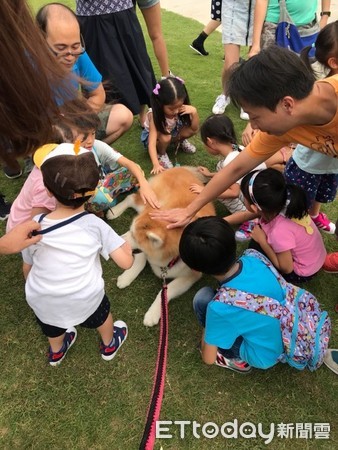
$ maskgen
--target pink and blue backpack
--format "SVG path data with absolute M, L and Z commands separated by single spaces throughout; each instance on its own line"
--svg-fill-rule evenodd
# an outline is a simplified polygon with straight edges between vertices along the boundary
M 271 271 L 275 276 L 280 284 L 286 299 L 285 304 L 281 305 L 278 301 L 267 296 L 254 294 L 224 286 L 218 290 L 214 300 L 278 319 L 280 322 L 284 352 L 279 358 L 279 362 L 285 362 L 297 369 L 302 370 L 307 367 L 310 371 L 314 371 L 321 366 L 328 346 L 331 332 L 331 322 L 326 311 L 322 311 L 318 301 L 310 292 L 286 282 L 267 258 L 254 249 L 245 250 L 244 255 L 260 259 Z

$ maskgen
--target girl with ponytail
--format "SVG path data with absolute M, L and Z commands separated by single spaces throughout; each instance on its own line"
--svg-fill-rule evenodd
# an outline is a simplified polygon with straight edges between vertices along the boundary
M 247 209 L 261 216 L 259 222 L 252 232 L 252 238 L 255 242 L 250 246 L 260 251 L 268 257 L 273 264 L 283 275 L 286 280 L 295 284 L 310 280 L 321 269 L 326 256 L 326 252 L 321 235 L 308 213 L 308 207 L 306 195 L 302 188 L 296 185 L 287 184 L 282 173 L 272 168 L 251 172 L 242 179 L 241 189 Z

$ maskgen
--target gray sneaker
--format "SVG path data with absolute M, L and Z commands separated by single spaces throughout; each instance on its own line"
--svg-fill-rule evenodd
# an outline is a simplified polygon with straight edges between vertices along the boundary
M 190 154 L 194 154 L 196 151 L 196 147 L 192 144 L 186 139 L 185 139 L 180 142 L 179 149 L 183 151 L 185 153 Z

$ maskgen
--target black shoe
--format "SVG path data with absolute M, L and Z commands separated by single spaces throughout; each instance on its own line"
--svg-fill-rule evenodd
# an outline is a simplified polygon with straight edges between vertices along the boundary
M 12 204 L 6 201 L 4 196 L 1 193 L 0 196 L 0 220 L 2 220 L 2 221 L 7 219 L 10 213 L 11 206 Z
M 199 54 L 203 56 L 206 56 L 210 54 L 204 49 L 204 48 L 203 44 L 201 44 L 196 40 L 194 40 L 190 46 L 190 48 L 197 52 Z
M 18 168 L 11 168 L 7 166 L 3 167 L 3 171 L 6 177 L 10 179 L 14 179 L 20 177 L 22 174 L 22 170 L 20 166 L 18 164 Z

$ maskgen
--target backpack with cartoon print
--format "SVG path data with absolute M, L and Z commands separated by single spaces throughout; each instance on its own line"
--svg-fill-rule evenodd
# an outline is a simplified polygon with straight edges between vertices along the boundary
M 321 366 L 328 346 L 331 332 L 331 322 L 326 311 L 322 311 L 316 297 L 306 290 L 286 282 L 267 258 L 255 250 L 251 249 L 245 251 L 243 255 L 258 258 L 268 267 L 275 276 L 280 284 L 286 300 L 283 306 L 275 299 L 262 295 L 253 294 L 236 289 L 223 286 L 218 290 L 214 300 L 278 319 L 280 322 L 284 352 L 280 357 L 278 361 L 285 362 L 297 369 L 302 370 L 307 367 L 310 371 L 314 371 Z

